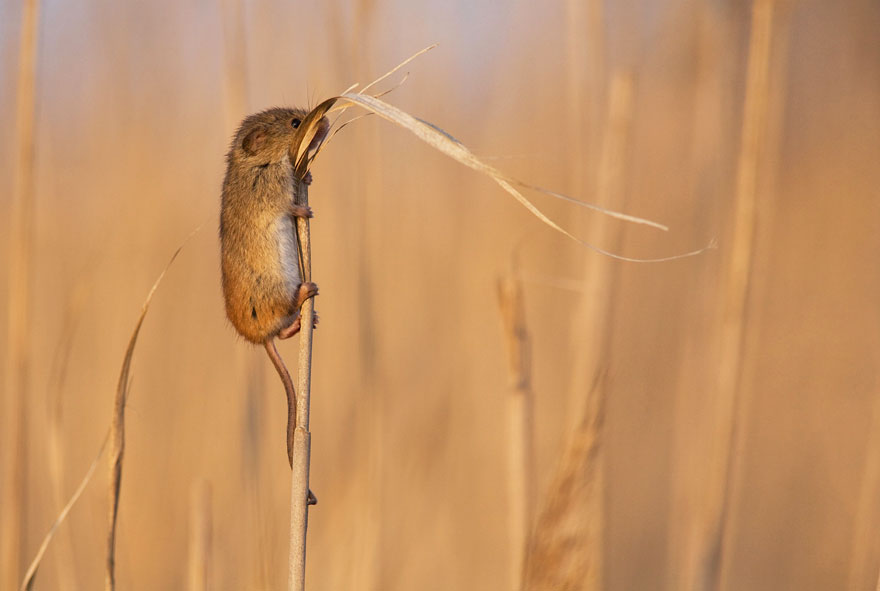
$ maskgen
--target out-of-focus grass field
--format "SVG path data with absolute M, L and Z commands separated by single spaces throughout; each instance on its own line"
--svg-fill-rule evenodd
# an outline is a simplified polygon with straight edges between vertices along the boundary
M 23 388 L 2 391 L 0 487 L 17 503 L 0 506 L 0 529 L 20 525 L 17 566 L 1 573 L 0 588 L 13 589 L 61 506 L 79 482 L 105 436 L 123 352 L 145 296 L 172 252 L 197 225 L 202 229 L 186 246 L 155 297 L 135 353 L 117 551 L 119 589 L 185 589 L 191 524 L 200 491 L 210 491 L 210 589 L 281 589 L 286 584 L 289 504 L 284 392 L 264 352 L 238 338 L 225 319 L 219 284 L 218 210 L 225 151 L 237 123 L 248 113 L 273 105 L 313 105 L 357 82 L 366 83 L 427 44 L 441 45 L 406 68 L 411 77 L 384 99 L 447 130 L 488 161 L 523 180 L 665 223 L 669 233 L 621 223 L 539 195 L 534 201 L 579 237 L 628 256 L 652 258 L 694 250 L 717 238 L 718 250 L 660 265 L 616 262 L 576 245 L 542 225 L 495 185 L 375 116 L 357 121 L 338 135 L 316 161 L 311 192 L 314 279 L 320 285 L 312 380 L 312 487 L 321 503 L 310 511 L 307 584 L 313 590 L 478 590 L 510 588 L 506 447 L 507 349 L 495 288 L 516 253 L 531 338 L 536 462 L 532 485 L 539 507 L 552 493 L 549 486 L 596 371 L 608 371 L 600 449 L 604 468 L 601 548 L 604 590 L 688 589 L 693 550 L 720 427 L 716 421 L 726 276 L 731 250 L 751 25 L 751 2 L 708 1 L 644 2 L 242 2 L 41 2 L 37 42 L 34 185 L 28 258 L 27 373 Z M 880 264 L 880 4 L 873 0 L 775 2 L 767 95 L 756 176 L 755 232 L 735 384 L 736 433 L 720 572 L 723 590 L 874 589 L 880 562 Z M 9 275 L 21 2 L 0 3 L 0 360 L 16 358 L 5 335 L 17 311 Z M 37 589 L 94 589 L 103 584 L 107 472 L 103 462 L 93 482 L 60 531 L 38 572 Z M 280 353 L 295 367 L 297 343 L 284 342 Z M 25 472 L 14 477 L 14 449 Z

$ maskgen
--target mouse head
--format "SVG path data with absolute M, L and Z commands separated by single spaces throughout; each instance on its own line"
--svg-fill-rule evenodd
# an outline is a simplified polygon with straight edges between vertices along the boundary
M 248 160 L 260 165 L 281 162 L 287 155 L 297 129 L 308 114 L 306 110 L 291 108 L 273 108 L 251 115 L 245 119 L 236 134 L 230 154 L 230 159 Z M 316 149 L 325 138 L 329 129 L 329 122 L 324 118 L 320 123 L 317 133 L 310 143 L 308 150 Z

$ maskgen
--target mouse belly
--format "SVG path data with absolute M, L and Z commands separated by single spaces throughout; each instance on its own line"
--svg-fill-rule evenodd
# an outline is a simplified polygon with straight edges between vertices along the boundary
M 244 338 L 256 344 L 263 343 L 274 336 L 289 323 L 294 312 L 297 290 L 301 282 L 297 247 L 292 220 L 285 215 L 275 221 L 262 236 L 252 240 L 237 243 L 223 244 L 222 262 L 223 284 L 227 315 L 231 323 Z M 246 248 L 238 247 L 243 243 L 248 243 Z

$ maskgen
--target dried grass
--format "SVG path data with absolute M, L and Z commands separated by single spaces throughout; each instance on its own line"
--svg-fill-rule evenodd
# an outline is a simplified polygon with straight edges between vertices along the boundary
M 139 334 L 154 294 L 166 273 L 186 243 L 198 230 L 197 228 L 176 250 L 152 286 L 145 301 L 126 349 L 117 385 L 109 437 L 111 444 L 109 459 L 110 476 L 109 483 L 109 528 L 107 540 L 105 582 L 105 591 L 113 591 L 115 587 L 115 569 L 116 535 L 125 445 L 125 410 L 131 383 L 130 378 L 131 363 Z
M 525 566 L 523 586 L 524 591 L 594 591 L 602 588 L 602 564 L 596 560 L 602 556 L 604 474 L 601 451 L 604 399 L 607 386 L 607 371 L 602 371 L 597 376 L 584 404 L 579 423 L 566 445 L 564 453 L 548 490 L 529 543 Z
M 23 4 L 16 96 L 15 142 L 10 219 L 8 278 L 9 294 L 7 312 L 8 324 L 5 372 L 2 429 L 2 472 L 0 478 L 0 589 L 14 589 L 20 573 L 21 548 L 24 540 L 25 488 L 29 375 L 31 362 L 29 355 L 30 341 L 31 267 L 33 255 L 32 240 L 34 221 L 36 83 L 40 4 L 37 0 L 26 0 Z
M 719 366 L 716 376 L 716 392 L 713 441 L 711 449 L 710 472 L 706 478 L 706 503 L 701 522 L 702 531 L 696 555 L 687 561 L 693 570 L 688 576 L 689 588 L 701 591 L 717 590 L 721 583 L 721 572 L 736 452 L 741 438 L 742 419 L 739 406 L 746 314 L 754 254 L 758 168 L 766 133 L 769 98 L 769 77 L 775 0 L 754 0 L 748 59 L 742 135 L 738 164 L 732 239 L 724 269 L 725 285 L 723 295 Z
M 526 325 L 522 282 L 515 268 L 498 282 L 498 300 L 503 322 L 508 351 L 509 393 L 507 397 L 507 454 L 508 500 L 509 589 L 518 589 L 522 588 L 522 578 L 527 540 L 532 521 L 532 510 L 534 502 L 534 481 L 535 477 L 533 441 L 533 395 L 531 389 L 531 344 Z

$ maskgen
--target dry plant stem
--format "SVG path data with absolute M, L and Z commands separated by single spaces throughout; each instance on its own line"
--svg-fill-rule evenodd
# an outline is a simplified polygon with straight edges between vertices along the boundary
M 707 503 L 698 555 L 694 565 L 697 570 L 689 588 L 701 591 L 712 591 L 720 588 L 726 522 L 728 517 L 734 452 L 740 437 L 741 419 L 738 415 L 738 395 L 742 367 L 744 326 L 754 248 L 757 168 L 765 132 L 769 99 L 768 76 L 775 0 L 755 0 L 752 15 L 742 136 L 738 166 L 732 241 L 725 272 L 726 282 L 724 286 L 719 367 L 717 375 L 713 442 L 707 484 Z
M 595 590 L 601 589 L 601 565 L 595 563 L 592 549 L 602 536 L 602 496 L 604 488 L 604 468 L 602 463 L 601 446 L 607 372 L 603 369 L 598 374 L 590 390 L 577 426 L 567 443 L 564 454 L 543 501 L 529 544 L 524 572 L 522 589 L 526 591 Z
M 97 454 L 80 484 L 47 533 L 20 586 L 21 591 L 32 588 L 36 572 L 58 528 L 63 522 L 91 479 L 110 439 L 113 426 L 112 424 Z M 153 285 L 143 305 L 142 311 L 129 342 L 124 358 L 119 381 L 120 385 L 123 389 L 121 395 L 123 402 L 127 395 L 130 366 L 139 331 L 150 305 L 151 300 L 167 271 L 185 244 L 198 230 L 198 227 L 174 253 L 166 266 Z M 115 528 L 115 514 L 111 523 L 111 528 Z M 118 507 L 118 496 L 113 502 Z M 121 396 L 118 387 L 117 398 Z M 118 495 L 118 485 L 114 488 Z M 111 494 L 114 489 L 111 483 Z
M 105 582 L 105 591 L 115 590 L 115 550 L 116 532 L 125 442 L 125 408 L 130 387 L 130 368 L 139 333 L 147 313 L 151 300 L 168 269 L 182 249 L 182 244 L 175 252 L 153 285 L 143 305 L 141 313 L 131 336 L 125 353 L 114 402 L 114 408 L 110 431 L 111 449 L 109 459 L 110 476 L 109 483 L 109 527 L 107 543 Z M 184 242 L 184 244 L 198 231 L 198 227 Z
M 522 292 L 522 282 L 512 273 L 498 281 L 498 296 L 508 347 L 510 392 L 507 398 L 508 442 L 508 488 L 509 588 L 516 590 L 521 589 L 527 538 L 532 519 L 534 466 L 533 455 L 533 434 L 530 339 L 526 328 L 524 302 Z
M 212 498 L 210 485 L 203 479 L 192 485 L 190 497 L 190 521 L 188 563 L 188 591 L 206 591 L 209 587 L 209 572 L 210 566 L 212 531 Z
M 24 518 L 27 422 L 27 397 L 29 366 L 28 350 L 29 346 L 30 267 L 32 245 L 35 141 L 36 61 L 40 5 L 38 0 L 24 0 L 23 5 L 16 102 L 15 162 L 12 168 L 12 192 L 9 216 L 9 254 L 7 283 L 9 287 L 8 308 L 7 357 L 5 367 L 3 411 L 0 427 L 2 431 L 0 466 L 4 467 L 0 479 L 0 589 L 14 589 L 18 583 L 24 527 L 22 523 Z
M 309 298 L 301 308 L 300 348 L 296 405 L 296 424 L 293 440 L 293 461 L 292 472 L 289 570 L 288 589 L 292 591 L 302 591 L 305 587 L 305 569 L 308 510 L 310 448 L 309 413 L 314 298 Z M 302 276 L 304 282 L 311 282 L 311 260 L 309 218 L 297 218 L 297 233 L 300 251 Z M 298 204 L 308 206 L 308 186 L 297 178 L 298 188 L 293 192 L 298 198 Z
M 59 344 L 56 351 L 49 380 L 50 387 L 47 392 L 47 448 L 48 464 L 56 510 L 61 511 L 64 506 L 64 489 L 65 473 L 63 460 L 65 448 L 62 433 L 62 395 L 66 379 L 77 318 L 81 315 L 81 302 L 84 297 L 82 289 L 74 289 L 59 332 Z M 73 582 L 78 580 L 73 554 L 74 550 L 74 542 L 69 530 L 67 538 L 56 550 L 56 560 L 59 580 Z
M 568 439 L 565 455 L 547 495 L 531 541 L 524 588 L 531 590 L 576 589 L 595 591 L 603 588 L 604 569 L 604 473 L 602 443 L 602 414 L 606 393 L 606 371 L 610 364 L 609 353 L 620 265 L 614 261 L 592 257 L 587 262 L 584 278 L 586 290 L 576 312 L 571 346 L 585 362 L 575 366 L 571 384 L 570 407 L 576 422 L 567 426 L 572 434 Z M 633 114 L 634 83 L 630 73 L 618 71 L 612 77 L 608 90 L 597 172 L 595 193 L 597 202 L 602 207 L 620 209 L 625 205 L 626 188 L 625 184 Z M 603 218 L 592 218 L 586 231 L 618 249 L 622 240 L 622 228 Z
M 81 496 L 92 477 L 99 464 L 100 459 L 103 454 L 109 439 L 109 430 L 102 443 L 96 456 L 89 467 L 84 477 L 68 502 L 62 509 L 43 540 L 40 547 L 26 572 L 19 589 L 23 591 L 32 589 L 37 570 L 41 563 L 47 549 L 57 530 L 64 521 L 72 508 Z

